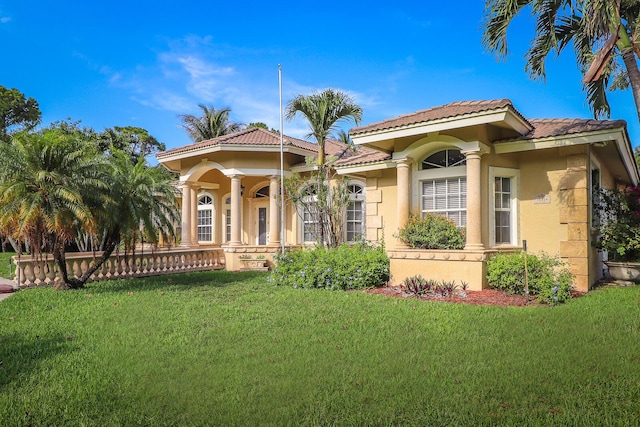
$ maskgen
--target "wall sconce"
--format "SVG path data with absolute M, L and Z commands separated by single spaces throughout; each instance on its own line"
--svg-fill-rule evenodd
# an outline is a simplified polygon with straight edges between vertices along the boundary
M 242 196 L 244 195 L 245 187 L 244 185 L 241 185 L 240 194 Z

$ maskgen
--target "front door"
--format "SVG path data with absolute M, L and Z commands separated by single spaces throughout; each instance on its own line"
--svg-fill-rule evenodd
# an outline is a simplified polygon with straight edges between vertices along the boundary
M 267 229 L 268 231 L 267 224 L 267 207 L 258 207 L 258 239 L 257 245 L 267 245 Z

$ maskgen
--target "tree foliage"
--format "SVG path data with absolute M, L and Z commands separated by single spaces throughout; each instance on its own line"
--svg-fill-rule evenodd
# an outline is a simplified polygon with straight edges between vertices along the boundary
M 338 131 L 337 123 L 353 121 L 357 125 L 361 121 L 363 112 L 362 108 L 356 104 L 353 98 L 346 93 L 338 90 L 330 89 L 325 89 L 324 91 L 314 93 L 310 95 L 298 95 L 288 103 L 286 110 L 286 116 L 288 120 L 292 120 L 299 112 L 307 120 L 310 131 L 307 137 L 313 137 L 316 141 L 318 145 L 318 165 L 322 167 L 325 163 L 325 141 L 332 133 Z
M 101 151 L 116 150 L 123 151 L 129 155 L 133 163 L 136 163 L 140 158 L 144 158 L 157 152 L 166 150 L 165 144 L 160 142 L 145 129 L 138 127 L 128 126 L 122 127 L 116 126 L 112 128 L 108 128 L 97 136 L 97 141 Z
M 194 143 L 215 138 L 224 135 L 239 131 L 243 128 L 242 124 L 231 121 L 229 116 L 231 111 L 229 107 L 217 110 L 212 106 L 207 106 L 203 104 L 197 105 L 202 111 L 202 115 L 198 116 L 186 114 L 178 116 L 183 121 L 183 126 L 187 132 L 190 138 Z
M 330 247 L 336 247 L 344 242 L 343 226 L 344 222 L 344 212 L 349 202 L 348 181 L 345 177 L 334 177 L 333 186 L 329 183 L 323 171 L 318 170 L 311 173 L 309 177 L 304 177 L 298 174 L 285 178 L 284 184 L 286 200 L 294 205 L 302 221 L 306 218 L 312 221 L 306 225 L 312 229 L 308 230 L 314 236 L 319 246 L 326 245 Z
M 9 89 L 0 85 L 0 140 L 4 141 L 8 141 L 8 132 L 10 127 L 21 127 L 27 129 L 31 129 L 40 123 L 41 113 L 37 102 L 33 97 L 26 98 L 25 95 L 15 88 Z
M 515 17 L 525 10 L 530 10 L 535 18 L 536 34 L 525 56 L 526 62 L 525 70 L 531 78 L 544 80 L 546 76 L 545 60 L 552 53 L 560 54 L 566 47 L 573 46 L 578 64 L 584 75 L 583 82 L 589 104 L 595 117 L 610 117 L 610 107 L 606 94 L 607 90 L 632 88 L 637 111 L 640 118 L 640 74 L 636 57 L 640 51 L 636 29 L 640 26 L 640 3 L 633 0 L 517 0 L 487 0 L 486 5 L 483 43 L 486 47 L 500 58 L 506 58 L 508 53 L 507 32 Z
M 170 238 L 174 233 L 173 224 L 179 218 L 172 177 L 161 167 L 152 168 L 146 165 L 142 157 L 134 164 L 128 153 L 115 149 L 105 153 L 98 149 L 98 144 L 89 137 L 93 134 L 68 123 L 59 123 L 38 132 L 21 132 L 13 136 L 10 143 L 0 145 L 0 229 L 20 241 L 26 242 L 33 255 L 52 254 L 63 277 L 62 288 L 80 288 L 121 243 L 125 242 L 125 248 L 132 248 L 143 235 L 148 242 L 157 241 L 159 232 Z M 98 242 L 103 255 L 79 278 L 68 277 L 65 254 L 69 244 L 81 235 L 86 235 Z

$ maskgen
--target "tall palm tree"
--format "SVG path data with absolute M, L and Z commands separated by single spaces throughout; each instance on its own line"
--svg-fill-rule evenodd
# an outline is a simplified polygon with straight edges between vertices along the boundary
M 315 138 L 318 144 L 318 166 L 324 166 L 325 162 L 325 143 L 326 139 L 330 134 L 338 129 L 337 123 L 345 121 L 353 121 L 357 126 L 362 118 L 363 111 L 361 107 L 357 105 L 351 96 L 344 92 L 332 89 L 325 89 L 324 91 L 314 93 L 310 95 L 298 95 L 288 103 L 286 110 L 286 116 L 288 120 L 293 119 L 298 112 L 307 119 L 311 133 L 307 135 Z
M 63 275 L 65 283 L 70 283 L 66 271 L 65 248 L 75 237 L 79 226 L 90 232 L 96 231 L 96 222 L 90 206 L 86 202 L 86 196 L 104 193 L 108 187 L 102 172 L 105 165 L 95 146 L 76 134 L 66 133 L 55 126 L 37 133 L 21 133 L 14 135 L 10 143 L 0 145 L 0 227 L 19 241 L 28 243 L 32 254 L 37 256 L 44 252 L 52 253 Z
M 194 143 L 214 138 L 241 130 L 244 125 L 233 122 L 229 119 L 230 108 L 225 108 L 217 110 L 212 106 L 207 106 L 199 103 L 198 107 L 202 110 L 202 116 L 196 116 L 187 114 L 179 116 L 183 123 L 183 126 Z
M 534 79 L 546 79 L 545 60 L 552 51 L 560 54 L 568 45 L 573 44 L 577 61 L 584 74 L 583 80 L 588 100 L 595 117 L 609 116 L 610 109 L 605 90 L 624 89 L 631 87 L 638 115 L 640 120 L 640 73 L 636 56 L 640 54 L 640 35 L 636 31 L 640 23 L 640 2 L 631 0 L 486 0 L 486 18 L 483 41 L 485 46 L 502 58 L 507 57 L 507 29 L 516 15 L 526 8 L 530 8 L 536 19 L 536 35 L 526 55 L 526 72 Z

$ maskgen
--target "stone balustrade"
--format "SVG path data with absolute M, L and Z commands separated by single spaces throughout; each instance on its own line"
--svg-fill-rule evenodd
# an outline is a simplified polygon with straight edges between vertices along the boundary
M 225 268 L 225 257 L 222 248 L 176 248 L 145 252 L 136 252 L 135 257 L 130 253 L 126 258 L 123 253 L 113 255 L 99 268 L 94 273 L 88 281 L 96 281 L 160 275 L 196 271 L 217 270 Z M 13 262 L 15 266 L 15 281 L 19 287 L 28 287 L 52 285 L 62 277 L 52 255 L 43 255 L 37 258 L 23 255 L 13 257 Z M 100 253 L 67 253 L 66 258 L 68 276 L 78 278 L 99 258 Z

